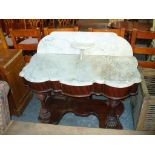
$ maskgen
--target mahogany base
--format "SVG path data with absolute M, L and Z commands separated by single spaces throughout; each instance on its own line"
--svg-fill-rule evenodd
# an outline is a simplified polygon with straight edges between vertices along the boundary
M 66 113 L 71 112 L 77 115 L 83 116 L 87 116 L 91 114 L 96 115 L 99 120 L 99 127 L 102 128 L 109 128 L 122 129 L 122 126 L 119 120 L 120 115 L 123 113 L 124 109 L 123 105 L 120 100 L 100 100 L 92 99 L 89 97 L 81 97 L 83 98 L 73 97 L 61 96 L 61 98 L 56 96 L 52 96 L 48 97 L 45 95 L 44 93 L 44 97 L 40 98 L 41 99 L 45 101 L 41 108 L 39 118 L 42 123 L 45 123 L 58 124 L 61 119 Z M 48 98 L 46 99 L 45 99 L 46 97 Z

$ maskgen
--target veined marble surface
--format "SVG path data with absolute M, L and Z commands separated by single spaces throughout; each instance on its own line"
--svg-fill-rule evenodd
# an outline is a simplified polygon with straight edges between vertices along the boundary
M 80 86 L 91 85 L 94 83 L 105 84 L 113 87 L 122 88 L 130 86 L 135 83 L 137 83 L 141 82 L 141 79 L 140 74 L 137 68 L 137 61 L 135 57 L 131 56 L 116 56 L 94 55 L 83 55 L 82 61 L 80 58 L 80 55 L 74 54 L 57 54 L 45 53 L 47 54 L 36 53 L 32 58 L 29 64 L 23 68 L 24 69 L 20 72 L 20 76 L 24 77 L 27 80 L 31 82 L 36 82 L 55 81 L 59 81 L 64 84 L 75 86 Z
M 114 33 L 110 32 L 54 32 L 49 35 L 43 38 L 39 43 L 36 55 L 34 55 L 29 64 L 21 70 L 20 76 L 24 77 L 27 81 L 33 82 L 58 81 L 61 83 L 74 86 L 82 86 L 91 85 L 94 83 L 105 84 L 113 87 L 122 88 L 130 86 L 136 83 L 141 82 L 140 74 L 137 68 L 137 61 L 133 54 L 132 49 L 129 43 L 123 38 L 118 36 Z
M 81 50 L 81 49 L 85 49 L 83 54 L 90 55 L 100 55 L 119 56 L 133 56 L 132 48 L 131 47 L 129 43 L 123 38 L 112 32 L 53 32 L 49 35 L 48 35 L 41 40 L 38 45 L 37 53 L 44 54 L 48 53 L 63 54 L 80 54 Z

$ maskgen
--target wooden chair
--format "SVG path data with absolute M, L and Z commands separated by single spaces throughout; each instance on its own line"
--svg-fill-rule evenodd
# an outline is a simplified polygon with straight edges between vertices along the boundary
M 44 20 L 42 19 L 24 19 L 25 25 L 25 29 L 40 29 L 41 34 L 42 36 L 42 33 L 44 25 Z
M 136 42 L 138 39 L 149 40 L 155 39 L 155 32 L 145 31 L 138 31 L 135 29 L 134 29 L 131 35 L 131 45 L 133 49 L 133 53 L 135 54 L 139 54 L 143 55 L 141 54 L 145 55 L 144 54 L 149 56 L 150 55 L 155 55 L 155 48 L 148 46 L 150 47 L 141 47 L 136 45 Z M 138 61 L 138 65 L 145 68 L 155 68 L 155 62 L 147 61 Z
M 122 29 L 100 29 L 88 28 L 88 32 L 113 32 L 117 34 L 119 36 L 123 37 L 124 38 L 125 33 L 125 29 L 124 28 Z
M 12 48 L 13 47 L 13 43 L 10 36 L 10 31 L 8 30 L 13 29 L 14 29 L 18 27 L 17 20 L 13 19 L 3 19 L 2 21 L 2 25 L 3 25 L 2 29 L 5 35 L 5 38 L 8 48 Z
M 53 28 L 55 27 L 55 19 L 49 19 L 49 22 L 48 27 Z
M 9 34 L 9 29 L 11 29 L 15 28 L 15 20 L 13 19 L 5 19 L 3 20 L 4 28 L 4 32 L 7 34 Z
M 59 28 L 64 27 L 74 27 L 76 23 L 76 19 L 58 19 L 58 26 Z
M 73 27 L 75 28 L 44 28 L 44 36 L 48 35 L 52 32 L 57 31 L 63 31 L 61 32 L 66 31 L 78 31 L 78 27 Z
M 43 20 L 41 19 L 27 19 L 25 20 L 26 28 L 27 29 L 39 28 L 42 29 L 43 27 Z
M 37 50 L 38 42 L 39 42 L 41 38 L 41 34 L 39 29 L 16 29 L 12 30 L 11 28 L 10 33 L 11 37 L 13 42 L 14 48 L 18 49 L 22 49 L 25 53 L 27 53 L 24 58 L 25 58 L 26 63 L 27 62 L 29 62 L 31 56 L 26 55 L 28 54 L 32 55 Z
M 0 48 L 4 48 L 7 49 L 8 47 L 8 46 L 3 33 L 2 28 L 0 28 Z

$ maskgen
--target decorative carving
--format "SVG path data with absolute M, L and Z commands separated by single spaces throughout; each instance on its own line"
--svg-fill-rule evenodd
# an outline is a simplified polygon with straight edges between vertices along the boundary
M 65 114 L 69 112 L 72 112 L 77 115 L 83 116 L 87 116 L 91 114 L 96 115 L 99 120 L 99 127 L 104 128 L 117 128 L 122 129 L 122 127 L 119 121 L 119 117 L 122 113 L 124 109 L 123 106 L 119 100 L 117 101 L 113 101 L 109 102 L 100 100 L 91 99 L 88 97 L 79 98 L 73 97 L 64 97 L 64 98 L 56 96 L 51 96 L 46 99 L 47 95 L 44 94 L 46 93 L 41 93 L 43 94 L 38 94 L 38 98 L 40 99 L 42 107 L 41 106 L 40 114 L 40 118 L 41 122 L 46 123 L 58 124 L 61 119 L 64 115 Z M 115 106 L 113 105 L 115 102 Z

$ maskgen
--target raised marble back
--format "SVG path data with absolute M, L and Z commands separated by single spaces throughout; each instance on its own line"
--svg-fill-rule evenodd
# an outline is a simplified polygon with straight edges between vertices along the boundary
M 51 53 L 60 54 L 79 54 L 81 49 L 80 50 L 81 46 L 85 49 L 84 54 L 87 55 L 100 55 L 119 56 L 133 56 L 132 48 L 131 47 L 129 43 L 123 38 L 112 32 L 63 32 L 52 32 L 51 34 L 46 36 L 40 41 L 38 45 L 37 52 L 39 54 Z

